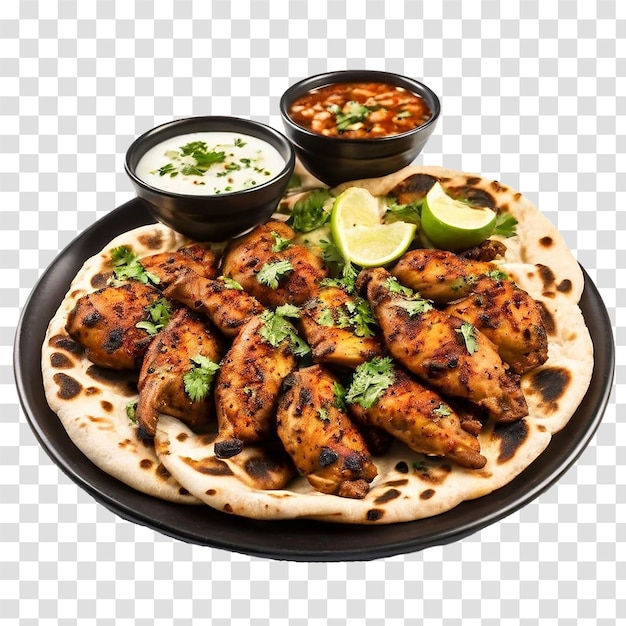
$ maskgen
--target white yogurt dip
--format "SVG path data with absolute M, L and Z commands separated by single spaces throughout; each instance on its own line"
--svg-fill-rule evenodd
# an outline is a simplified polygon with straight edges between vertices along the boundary
M 271 180 L 283 170 L 285 161 L 276 149 L 267 142 L 245 134 L 228 132 L 198 132 L 174 137 L 154 146 L 141 157 L 135 170 L 137 177 L 150 186 L 174 193 L 200 195 L 216 195 L 249 189 Z

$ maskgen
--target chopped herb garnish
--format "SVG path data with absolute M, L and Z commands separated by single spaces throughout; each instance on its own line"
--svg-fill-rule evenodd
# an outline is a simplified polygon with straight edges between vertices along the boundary
M 399 300 L 394 302 L 395 306 L 405 309 L 408 313 L 410 317 L 424 313 L 434 308 L 431 302 L 423 298 L 416 292 L 400 284 L 396 277 L 392 276 L 386 280 L 386 285 L 390 293 L 396 294 L 402 296 L 405 300 Z
M 342 258 L 341 276 L 338 278 L 328 278 L 320 280 L 320 286 L 331 286 L 338 287 L 345 290 L 348 294 L 352 294 L 356 292 L 356 279 L 358 275 L 358 272 L 352 263 L 348 261 L 344 262 Z M 331 244 L 332 248 L 329 247 L 328 250 L 332 251 L 335 245 Z
M 411 318 L 429 311 L 433 309 L 433 305 L 427 300 L 421 298 L 419 299 L 402 301 L 400 302 L 394 302 L 395 306 L 405 309 Z
M 347 392 L 345 399 L 347 403 L 355 403 L 367 409 L 374 405 L 381 395 L 388 387 L 394 383 L 395 377 L 393 370 L 393 363 L 390 357 L 375 357 L 375 358 L 358 366 L 355 371 L 353 377 L 352 382 Z
M 272 263 L 265 263 L 255 277 L 260 284 L 270 287 L 272 289 L 277 289 L 282 276 L 283 276 L 295 270 L 291 262 L 287 259 L 283 259 Z
M 399 204 L 394 200 L 389 204 L 387 206 L 387 211 L 385 215 L 385 223 L 391 223 L 399 221 L 411 223 L 419 225 L 421 222 L 421 213 L 423 200 L 412 202 L 408 204 Z
M 346 390 L 339 382 L 334 382 L 333 386 L 334 396 L 333 406 L 341 410 L 345 410 L 346 406 Z
M 126 404 L 125 411 L 128 419 L 131 423 L 136 424 L 138 423 L 138 419 L 136 413 L 138 402 L 136 399 L 135 401 L 131 401 Z
M 404 111 L 400 111 L 396 116 L 397 119 L 403 119 L 411 116 L 412 115 L 410 111 L 406 110 L 402 110 Z
M 386 286 L 390 293 L 398 294 L 407 297 L 414 297 L 416 294 L 411 289 L 400 284 L 395 276 L 390 276 L 386 281 Z
M 322 407 L 318 409 L 318 415 L 319 419 L 325 422 L 329 422 L 330 418 L 328 413 L 328 409 L 324 407 Z
M 300 309 L 296 306 L 292 304 L 287 303 L 276 307 L 275 312 L 279 315 L 283 317 L 287 317 L 291 318 L 298 319 L 300 315 Z
M 335 115 L 335 119 L 337 128 L 340 133 L 348 129 L 352 125 L 365 121 L 373 111 L 381 107 L 378 106 L 374 107 L 368 107 L 355 101 L 348 101 L 342 109 L 335 105 L 327 108 L 331 113 Z
M 499 269 L 495 269 L 485 273 L 485 276 L 491 279 L 497 281 L 501 281 L 508 280 L 509 276 L 503 271 Z
M 152 273 L 146 270 L 130 247 L 126 246 L 121 246 L 111 250 L 111 261 L 114 268 L 113 272 L 115 279 L 122 281 L 125 280 L 136 280 L 145 284 L 151 283 L 156 285 L 160 283 L 159 277 Z
M 217 279 L 224 283 L 226 287 L 231 288 L 229 289 L 243 290 L 243 288 L 240 283 L 239 283 L 235 280 L 229 277 L 225 276 L 221 276 Z
M 442 403 L 435 409 L 433 411 L 434 414 L 440 417 L 445 417 L 451 415 L 452 411 L 451 411 L 450 407 L 445 404 Z
M 330 212 L 325 210 L 325 204 L 331 196 L 329 189 L 316 189 L 309 192 L 303 197 L 297 200 L 294 204 L 288 222 L 296 232 L 303 233 L 309 232 L 320 227 L 330 220 Z
M 192 367 L 188 372 L 184 374 L 183 379 L 185 390 L 192 402 L 198 402 L 204 400 L 208 395 L 214 377 L 220 366 L 203 355 L 197 355 L 191 358 Z
M 272 247 L 272 251 L 276 253 L 281 252 L 288 248 L 292 245 L 289 239 L 282 238 L 276 231 L 271 231 L 271 235 L 272 235 L 275 241 Z
M 498 213 L 496 221 L 496 225 L 493 234 L 502 236 L 508 238 L 515 236 L 517 234 L 516 229 L 518 222 L 512 215 L 505 213 Z
M 260 316 L 263 323 L 260 329 L 260 334 L 268 343 L 274 347 L 278 347 L 282 341 L 287 339 L 290 343 L 290 347 L 293 354 L 297 356 L 305 356 L 310 353 L 310 348 L 302 338 L 298 336 L 297 332 L 293 325 L 279 311 L 280 307 L 276 311 L 266 310 Z
M 169 303 L 165 298 L 161 298 L 147 308 L 150 319 L 142 321 L 136 324 L 137 328 L 145 330 L 150 335 L 155 335 L 166 326 L 171 317 L 171 308 Z
M 454 331 L 461 335 L 465 343 L 466 348 L 468 353 L 471 355 L 477 350 L 476 332 L 476 328 L 471 324 L 465 321 L 460 328 Z
M 246 144 L 247 143 L 240 138 L 236 138 L 234 142 L 234 145 L 237 147 L 244 147 Z

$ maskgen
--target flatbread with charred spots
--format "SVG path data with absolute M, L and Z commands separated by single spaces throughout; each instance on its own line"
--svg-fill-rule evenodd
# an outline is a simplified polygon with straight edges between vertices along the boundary
M 492 251 L 460 256 L 469 261 L 492 264 L 537 303 L 547 344 L 546 357 L 520 361 L 517 377 L 528 413 L 511 421 L 475 409 L 474 398 L 450 397 L 423 379 L 392 354 L 378 324 L 370 321 L 367 336 L 351 335 L 353 349 L 346 357 L 325 338 L 316 341 L 312 355 L 303 356 L 306 337 L 316 338 L 325 323 L 336 331 L 333 340 L 354 329 L 354 297 L 367 298 L 367 292 L 338 297 L 334 292 L 314 302 L 315 292 L 285 310 L 270 297 L 265 304 L 221 275 L 224 245 L 202 244 L 216 257 L 203 277 L 194 268 L 172 273 L 170 263 L 163 283 L 141 289 L 179 309 L 193 310 L 193 319 L 203 318 L 217 342 L 209 353 L 218 367 L 248 322 L 246 350 L 230 354 L 241 373 L 238 394 L 222 379 L 219 393 L 228 393 L 248 411 L 251 429 L 231 429 L 227 438 L 211 408 L 205 421 L 184 422 L 184 410 L 176 417 L 168 414 L 167 402 L 159 410 L 152 440 L 127 412 L 138 400 L 140 368 L 145 352 L 134 352 L 135 368 L 115 370 L 89 360 L 87 350 L 68 330 L 68 320 L 80 299 L 112 286 L 115 268 L 110 251 L 123 247 L 158 274 L 160 264 L 152 265 L 147 259 L 180 251 L 194 244 L 160 224 L 148 225 L 120 235 L 95 256 L 87 260 L 75 278 L 50 325 L 42 347 L 42 367 L 46 397 L 73 441 L 92 462 L 136 490 L 179 503 L 206 504 L 222 512 L 258 519 L 312 518 L 340 523 L 383 524 L 414 520 L 449 511 L 465 500 L 481 497 L 508 484 L 545 451 L 553 435 L 565 427 L 584 397 L 593 370 L 593 347 L 579 305 L 584 275 L 559 232 L 525 196 L 503 184 L 479 176 L 436 167 L 411 166 L 388 177 L 347 183 L 330 192 L 336 195 L 349 186 L 365 187 L 376 197 L 394 197 L 398 203 L 413 201 L 438 180 L 448 193 L 490 207 L 517 220 L 517 235 L 508 239 L 492 238 Z M 331 390 L 335 382 L 349 390 L 359 363 L 378 363 L 388 358 L 402 373 L 387 387 L 386 406 L 401 407 L 393 423 L 373 409 L 350 411 L 350 402 L 337 404 Z M 254 399 L 264 386 L 245 383 L 245 375 L 265 376 L 246 355 L 262 346 L 271 363 L 270 336 L 277 340 L 274 374 L 287 382 L 273 384 L 275 404 L 261 414 L 255 410 Z M 428 387 L 420 413 L 407 417 L 408 409 L 394 403 L 393 393 L 414 389 L 414 382 Z M 342 451 L 334 447 L 338 436 L 331 420 L 348 418 L 354 423 L 353 445 L 368 448 L 368 456 L 343 443 Z M 266 287 L 291 272 L 280 252 L 272 252 Z M 278 434 L 311 446 L 317 457 L 290 457 Z M 294 393 L 293 381 L 313 380 L 325 380 L 325 393 Z M 400 305 L 407 324 L 420 308 L 415 289 Z M 268 244 L 279 249 L 291 234 L 270 222 Z M 220 309 L 212 299 L 225 297 L 231 308 L 213 321 L 207 315 Z M 472 312 L 458 301 L 434 305 L 437 310 L 456 307 L 458 315 Z M 326 280 L 319 258 L 304 275 Z M 437 438 L 430 448 L 419 442 L 424 429 Z M 316 421 L 313 428 L 299 427 L 299 414 Z M 202 368 L 196 354 L 187 357 L 189 369 Z M 283 428 L 276 432 L 272 419 L 282 411 Z M 307 334 L 297 309 L 318 334 Z M 447 334 L 463 339 L 459 324 Z M 418 438 L 405 434 L 404 428 L 418 429 Z M 146 310 L 143 321 L 158 326 Z M 169 351 L 176 343 L 176 335 L 165 344 Z M 440 394 L 443 400 L 429 400 L 431 392 Z M 231 252 L 239 242 L 230 242 L 225 250 Z M 410 290 L 396 271 L 398 284 Z M 265 266 L 259 263 L 252 280 Z M 484 297 L 496 297 L 485 288 Z M 324 483 L 324 493 L 314 486 Z

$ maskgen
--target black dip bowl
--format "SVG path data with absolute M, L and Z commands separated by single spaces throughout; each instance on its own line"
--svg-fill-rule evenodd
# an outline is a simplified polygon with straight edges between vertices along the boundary
M 305 168 L 323 182 L 332 187 L 344 182 L 365 178 L 373 178 L 390 174 L 412 163 L 420 153 L 435 128 L 441 110 L 439 98 L 429 87 L 411 78 L 383 71 L 369 70 L 342 70 L 316 75 L 296 83 L 286 90 L 280 101 L 280 112 L 286 134 L 295 146 L 297 155 Z M 350 139 L 326 136 L 306 129 L 293 121 L 289 112 L 293 102 L 308 92 L 331 84 L 354 82 L 377 82 L 403 88 L 423 98 L 431 111 L 431 117 L 423 124 L 405 133 L 370 139 Z
M 200 241 L 217 241 L 231 238 L 267 221 L 274 211 L 287 188 L 295 166 L 295 153 L 292 145 L 286 137 L 270 127 L 255 121 L 227 116 L 204 116 L 176 120 L 156 127 L 137 138 L 128 149 L 125 160 L 125 169 L 139 198 L 144 202 L 156 220 L 187 237 Z M 137 176 L 136 169 L 141 157 L 154 146 L 170 138 L 198 132 L 226 132 L 239 133 L 263 140 L 275 148 L 284 160 L 285 164 L 282 170 L 269 180 L 248 189 L 220 194 L 204 194 L 200 195 L 177 193 L 163 190 L 148 184 Z

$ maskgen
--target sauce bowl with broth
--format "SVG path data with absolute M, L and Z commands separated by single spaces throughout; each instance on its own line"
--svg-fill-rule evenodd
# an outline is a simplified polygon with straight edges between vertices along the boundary
M 396 171 L 413 162 L 423 148 L 435 128 L 440 112 L 440 102 L 436 94 L 427 86 L 411 78 L 387 72 L 372 70 L 346 70 L 325 73 L 302 80 L 287 89 L 280 100 L 280 111 L 285 132 L 295 146 L 297 155 L 306 169 L 326 184 L 333 186 L 346 181 L 383 176 Z
M 137 194 L 158 221 L 186 236 L 200 241 L 217 241 L 233 237 L 267 220 L 273 213 L 286 190 L 295 167 L 295 153 L 288 139 L 270 127 L 255 121 L 225 116 L 205 116 L 176 120 L 157 127 L 143 134 L 132 143 L 126 154 L 125 169 Z

